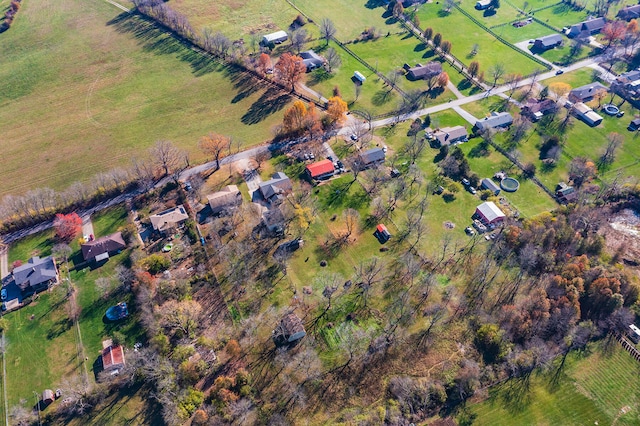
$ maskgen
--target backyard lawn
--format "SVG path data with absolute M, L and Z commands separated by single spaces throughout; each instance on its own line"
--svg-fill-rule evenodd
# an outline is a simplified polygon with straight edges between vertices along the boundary
M 111 234 L 127 224 L 128 213 L 126 207 L 123 205 L 119 205 L 99 212 L 91 216 L 91 220 L 94 230 L 96 238 Z
M 605 348 L 602 342 L 589 345 L 589 354 L 570 353 L 563 370 L 558 373 L 558 380 L 554 383 L 553 379 L 558 370 L 559 360 L 555 361 L 547 373 L 534 373 L 529 385 L 514 380 L 490 389 L 488 399 L 469 408 L 477 416 L 473 425 L 539 425 L 543 424 L 584 425 L 637 425 L 640 421 L 640 412 L 638 403 L 640 395 L 640 383 L 637 379 L 640 369 L 639 364 L 613 340 L 611 348 Z

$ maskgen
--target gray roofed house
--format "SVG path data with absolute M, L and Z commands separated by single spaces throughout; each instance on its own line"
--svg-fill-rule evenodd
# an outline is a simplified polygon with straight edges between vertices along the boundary
M 587 102 L 593 99 L 595 94 L 602 90 L 607 91 L 607 87 L 598 82 L 594 82 L 571 90 L 568 96 L 569 100 L 573 102 Z
M 273 203 L 281 200 L 285 194 L 292 191 L 292 184 L 290 179 L 283 172 L 277 172 L 272 177 L 272 179 L 264 182 L 259 185 L 259 190 L 266 201 Z
M 110 253 L 116 252 L 125 249 L 126 245 L 121 232 L 117 232 L 110 235 L 101 237 L 92 241 L 87 242 L 81 245 L 83 257 L 86 261 L 93 259 L 97 261 L 103 260 L 108 258 Z
M 577 198 L 577 194 L 575 190 L 572 186 L 568 186 L 565 182 L 560 182 L 556 188 L 556 195 L 558 199 L 561 203 L 566 204 L 575 201 Z
M 442 64 L 436 61 L 432 61 L 424 65 L 417 65 L 414 67 L 408 69 L 407 76 L 410 80 L 428 79 L 434 77 L 438 75 L 443 72 Z
M 309 51 L 302 52 L 298 55 L 302 58 L 308 72 L 314 69 L 322 66 L 325 62 L 324 58 L 323 58 L 317 54 L 312 50 L 307 50 Z
M 452 127 L 445 127 L 440 129 L 433 133 L 433 135 L 440 145 L 441 146 L 449 145 L 457 142 L 464 141 L 468 139 L 468 134 L 466 128 L 463 126 L 456 126 Z
M 507 112 L 492 112 L 490 116 L 483 119 L 477 121 L 474 127 L 480 131 L 496 128 L 502 128 L 510 126 L 513 122 L 513 117 Z
M 553 48 L 562 44 L 563 39 L 560 34 L 554 34 L 546 36 L 535 39 L 534 43 L 534 47 L 540 50 L 547 50 Z
M 58 282 L 58 272 L 54 258 L 50 256 L 42 258 L 34 256 L 26 263 L 15 268 L 12 273 L 13 279 L 22 292 L 41 291 Z
M 382 148 L 373 148 L 363 152 L 359 156 L 361 165 L 365 168 L 378 164 L 384 163 L 386 155 Z
M 534 99 L 528 99 L 525 105 L 522 107 L 521 114 L 526 117 L 533 121 L 537 121 L 542 118 L 545 114 L 552 113 L 557 111 L 558 107 L 557 103 L 551 99 L 545 99 L 541 101 Z
M 625 98 L 630 98 L 634 101 L 640 97 L 640 70 L 632 70 L 622 74 L 612 83 L 611 90 L 617 93 Z
M 214 193 L 207 196 L 208 202 L 213 214 L 217 214 L 227 209 L 239 206 L 242 202 L 242 195 L 236 185 L 228 185 L 220 191 Z
M 628 6 L 619 10 L 617 17 L 628 21 L 634 19 L 636 19 L 640 17 L 640 4 L 638 5 Z
M 597 18 L 581 22 L 571 26 L 568 32 L 567 31 L 567 36 L 571 38 L 581 38 L 588 37 L 598 32 L 605 26 L 606 22 L 604 18 L 600 17 L 601 18 Z
M 483 189 L 490 190 L 494 195 L 498 195 L 501 191 L 500 188 L 492 179 L 488 178 L 484 178 L 481 182 L 481 188 Z
M 149 217 L 154 230 L 161 232 L 166 231 L 181 224 L 186 221 L 189 217 L 183 205 L 179 205 L 175 207 L 153 215 Z

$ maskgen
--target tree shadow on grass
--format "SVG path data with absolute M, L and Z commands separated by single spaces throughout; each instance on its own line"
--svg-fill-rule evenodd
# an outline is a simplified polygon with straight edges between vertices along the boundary
M 379 106 L 383 105 L 387 103 L 394 98 L 394 93 L 390 90 L 386 90 L 382 89 L 382 90 L 377 91 L 372 98 L 372 101 L 373 105 Z
M 518 413 L 525 409 L 527 405 L 529 405 L 531 401 L 530 384 L 530 377 L 522 377 L 524 378 L 511 379 L 501 386 L 501 390 L 504 407 L 512 414 Z
M 252 124 L 256 124 L 264 120 L 270 115 L 279 111 L 290 102 L 291 96 L 287 94 L 283 94 L 281 90 L 274 88 L 268 88 L 257 101 L 253 103 L 247 112 L 241 118 L 242 123 L 250 125 Z
M 113 26 L 117 32 L 125 34 L 131 34 L 139 41 L 144 51 L 154 53 L 160 55 L 173 55 L 180 60 L 190 64 L 193 72 L 196 76 L 201 76 L 211 72 L 218 71 L 223 67 L 220 63 L 208 56 L 194 50 L 190 44 L 182 40 L 160 27 L 151 19 L 139 14 L 124 12 L 106 23 L 109 26 Z

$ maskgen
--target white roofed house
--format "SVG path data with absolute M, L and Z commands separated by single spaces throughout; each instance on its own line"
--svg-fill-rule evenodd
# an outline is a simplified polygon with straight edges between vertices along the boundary
M 480 120 L 476 121 L 474 128 L 479 131 L 483 131 L 491 129 L 506 128 L 510 126 L 513 122 L 513 117 L 507 112 L 497 112 L 493 111 L 491 115 Z
M 207 196 L 208 202 L 213 214 L 218 214 L 225 210 L 234 208 L 242 204 L 242 197 L 241 193 L 236 185 L 228 185 L 220 191 L 214 193 Z
M 150 216 L 149 218 L 151 222 L 153 229 L 161 233 L 165 233 L 183 224 L 189 217 L 183 205 L 178 205 L 178 206 Z
M 440 146 L 444 146 L 457 143 L 458 142 L 464 142 L 468 140 L 468 134 L 466 128 L 463 126 L 455 126 L 453 127 L 445 127 L 438 130 L 433 133 L 433 137 L 436 139 Z

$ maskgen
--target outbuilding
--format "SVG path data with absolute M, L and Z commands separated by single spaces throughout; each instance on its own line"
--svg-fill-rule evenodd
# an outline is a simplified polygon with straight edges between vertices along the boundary
M 272 332 L 274 343 L 279 346 L 289 344 L 294 344 L 307 335 L 303 324 L 300 318 L 294 313 L 290 313 L 283 317 L 278 326 Z
M 354 73 L 353 77 L 361 83 L 361 84 L 365 82 L 366 81 L 366 77 L 361 73 L 358 71 L 354 71 Z
M 494 195 L 498 195 L 499 194 L 501 190 L 500 188 L 492 179 L 488 178 L 484 178 L 481 182 L 481 188 L 484 189 L 491 191 Z
M 270 44 L 279 44 L 285 42 L 288 38 L 288 34 L 284 31 L 280 30 L 263 36 L 262 43 L 262 44 L 266 46 Z
M 474 216 L 481 221 L 484 225 L 489 226 L 493 226 L 498 224 L 502 222 L 507 217 L 493 202 L 489 201 L 483 203 L 477 207 Z
M 561 45 L 563 40 L 561 34 L 554 34 L 546 36 L 535 39 L 534 44 L 534 48 L 540 51 L 545 51 L 556 47 Z

